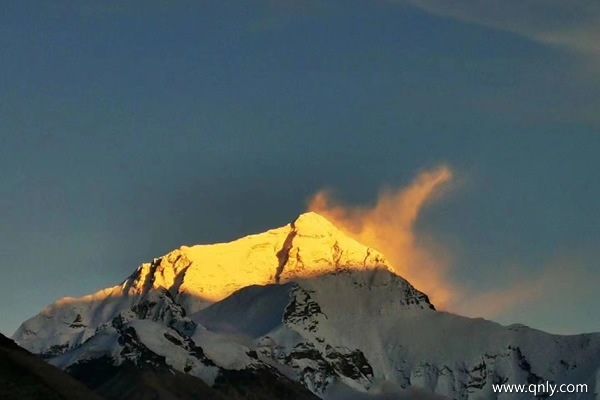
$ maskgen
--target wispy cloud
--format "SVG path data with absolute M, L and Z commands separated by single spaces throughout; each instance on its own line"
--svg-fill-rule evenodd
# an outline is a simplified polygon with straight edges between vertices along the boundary
M 442 0 L 395 0 L 395 2 L 406 3 L 430 13 L 513 33 L 541 43 L 560 47 L 600 58 L 600 3 L 595 1 L 575 0 L 568 1 L 560 0 L 456 0 L 452 1 Z
M 433 242 L 423 243 L 417 236 L 415 226 L 418 216 L 426 204 L 439 197 L 442 190 L 452 179 L 452 171 L 446 166 L 421 173 L 409 187 L 394 191 L 390 190 L 382 192 L 374 207 L 357 207 L 347 206 L 335 201 L 329 191 L 322 191 L 316 194 L 310 202 L 309 209 L 326 217 L 335 225 L 362 243 L 378 250 L 388 258 L 398 274 L 429 295 L 436 307 L 445 309 L 450 301 L 457 296 L 446 275 L 449 269 L 450 263 L 445 254 L 439 251 Z
M 544 266 L 520 265 L 499 265 L 504 278 L 490 287 L 490 282 L 480 282 L 479 286 L 469 287 L 456 281 L 456 256 L 443 245 L 430 238 L 424 238 L 416 228 L 417 221 L 424 208 L 435 200 L 439 200 L 452 181 L 456 179 L 450 168 L 443 166 L 422 173 L 407 187 L 396 190 L 383 191 L 374 206 L 347 206 L 333 199 L 331 191 L 320 191 L 310 200 L 309 209 L 326 217 L 336 226 L 360 242 L 376 249 L 386 256 L 398 274 L 429 295 L 436 308 L 468 316 L 503 320 L 508 323 L 517 322 L 529 323 L 534 316 L 549 320 L 553 311 L 565 315 L 573 313 L 575 308 L 588 304 L 599 283 L 599 275 L 590 276 L 586 260 L 576 254 L 557 257 L 549 256 L 550 262 Z M 557 325 L 543 328 L 565 333 L 564 328 Z M 492 269 L 492 265 L 483 265 L 482 268 Z
M 571 255 L 556 256 L 555 258 L 542 268 L 537 269 L 530 266 L 503 268 L 506 272 L 506 278 L 495 287 L 485 291 L 477 290 L 466 291 L 462 292 L 463 297 L 453 302 L 453 311 L 472 317 L 483 317 L 496 320 L 501 320 L 508 323 L 519 322 L 529 324 L 534 315 L 544 320 L 554 321 L 553 324 L 544 326 L 543 330 L 549 330 L 555 333 L 569 334 L 578 333 L 570 330 L 561 323 L 566 316 L 584 312 L 594 300 L 595 294 L 600 283 L 600 275 L 590 272 L 589 261 L 580 255 Z M 598 321 L 590 321 L 590 330 L 598 330 L 593 325 Z

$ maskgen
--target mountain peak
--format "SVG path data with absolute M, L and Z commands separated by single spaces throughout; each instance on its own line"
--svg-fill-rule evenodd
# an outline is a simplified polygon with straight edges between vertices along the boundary
M 292 222 L 282 227 L 244 237 L 231 242 L 208 245 L 184 246 L 150 263 L 143 264 L 123 285 L 124 289 L 142 294 L 151 289 L 165 288 L 180 300 L 184 297 L 194 298 L 183 303 L 194 311 L 207 303 L 220 300 L 237 290 L 250 285 L 262 285 L 285 282 L 343 270 L 365 270 L 383 268 L 393 272 L 391 267 L 380 253 L 357 242 L 344 234 L 325 218 L 313 211 L 301 215 Z
M 307 212 L 299 215 L 298 218 L 290 225 L 293 225 L 297 231 L 316 232 L 322 233 L 323 232 L 329 232 L 337 229 L 331 222 L 324 217 L 317 213 L 313 212 Z

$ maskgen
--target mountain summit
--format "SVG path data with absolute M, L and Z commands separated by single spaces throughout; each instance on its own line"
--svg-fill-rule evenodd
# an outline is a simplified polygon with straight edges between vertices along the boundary
M 480 319 L 471 319 L 435 310 L 427 296 L 397 274 L 382 254 L 349 238 L 317 213 L 307 213 L 285 226 L 228 243 L 183 247 L 140 267 L 120 285 L 78 299 L 64 298 L 22 324 L 13 337 L 17 343 L 70 373 L 110 399 L 125 399 L 131 393 L 115 391 L 114 386 L 143 381 L 142 391 L 155 390 L 154 379 L 171 377 L 169 388 L 161 388 L 167 399 L 186 382 L 194 388 L 176 395 L 195 399 L 190 393 L 200 390 L 220 398 L 361 399 L 381 395 L 399 398 L 504 399 L 492 390 L 492 385 L 502 383 L 579 383 L 588 385 L 589 393 L 564 398 L 592 400 L 600 387 L 600 334 L 558 336 L 515 325 L 507 327 Z M 509 398 L 530 399 L 529 393 L 512 394 Z
M 367 270 L 381 268 L 394 272 L 392 268 L 381 254 L 371 248 L 362 245 L 345 235 L 319 214 L 310 212 L 301 215 L 293 222 L 285 226 L 256 235 L 252 235 L 227 243 L 210 245 L 184 246 L 150 263 L 144 264 L 122 285 L 128 293 L 145 293 L 151 289 L 166 288 L 178 300 L 182 300 L 193 312 L 203 307 L 202 301 L 210 302 L 219 301 L 239 289 L 251 285 L 262 285 L 287 282 L 294 279 L 307 278 L 341 270 Z

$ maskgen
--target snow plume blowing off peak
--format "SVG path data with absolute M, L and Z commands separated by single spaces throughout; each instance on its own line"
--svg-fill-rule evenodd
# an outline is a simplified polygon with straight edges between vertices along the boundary
M 438 308 L 447 309 L 450 301 L 455 298 L 456 289 L 446 280 L 449 264 L 446 257 L 428 246 L 420 243 L 415 232 L 415 224 L 424 206 L 429 202 L 438 198 L 453 177 L 452 171 L 446 166 L 423 172 L 407 187 L 396 191 L 387 190 L 382 192 L 376 204 L 371 207 L 353 207 L 342 205 L 333 199 L 330 192 L 326 190 L 318 192 L 310 201 L 308 209 L 325 217 L 341 230 L 359 242 L 376 249 L 388 258 L 398 274 L 405 278 L 417 288 L 427 294 Z

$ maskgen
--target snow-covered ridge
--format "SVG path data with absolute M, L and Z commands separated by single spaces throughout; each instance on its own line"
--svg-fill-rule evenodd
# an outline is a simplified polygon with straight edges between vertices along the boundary
M 21 325 L 13 337 L 20 345 L 33 352 L 55 355 L 80 344 L 95 334 L 96 330 L 121 313 L 125 312 L 141 302 L 148 302 L 155 291 L 167 290 L 172 300 L 183 308 L 187 314 L 192 314 L 244 287 L 288 282 L 295 279 L 308 278 L 342 270 L 362 270 L 385 269 L 393 273 L 393 268 L 380 253 L 357 242 L 340 231 L 320 215 L 311 212 L 300 215 L 293 223 L 263 233 L 247 236 L 229 243 L 208 245 L 184 246 L 148 263 L 144 263 L 122 284 L 79 299 L 67 298 L 59 300 L 45 309 L 39 314 Z

